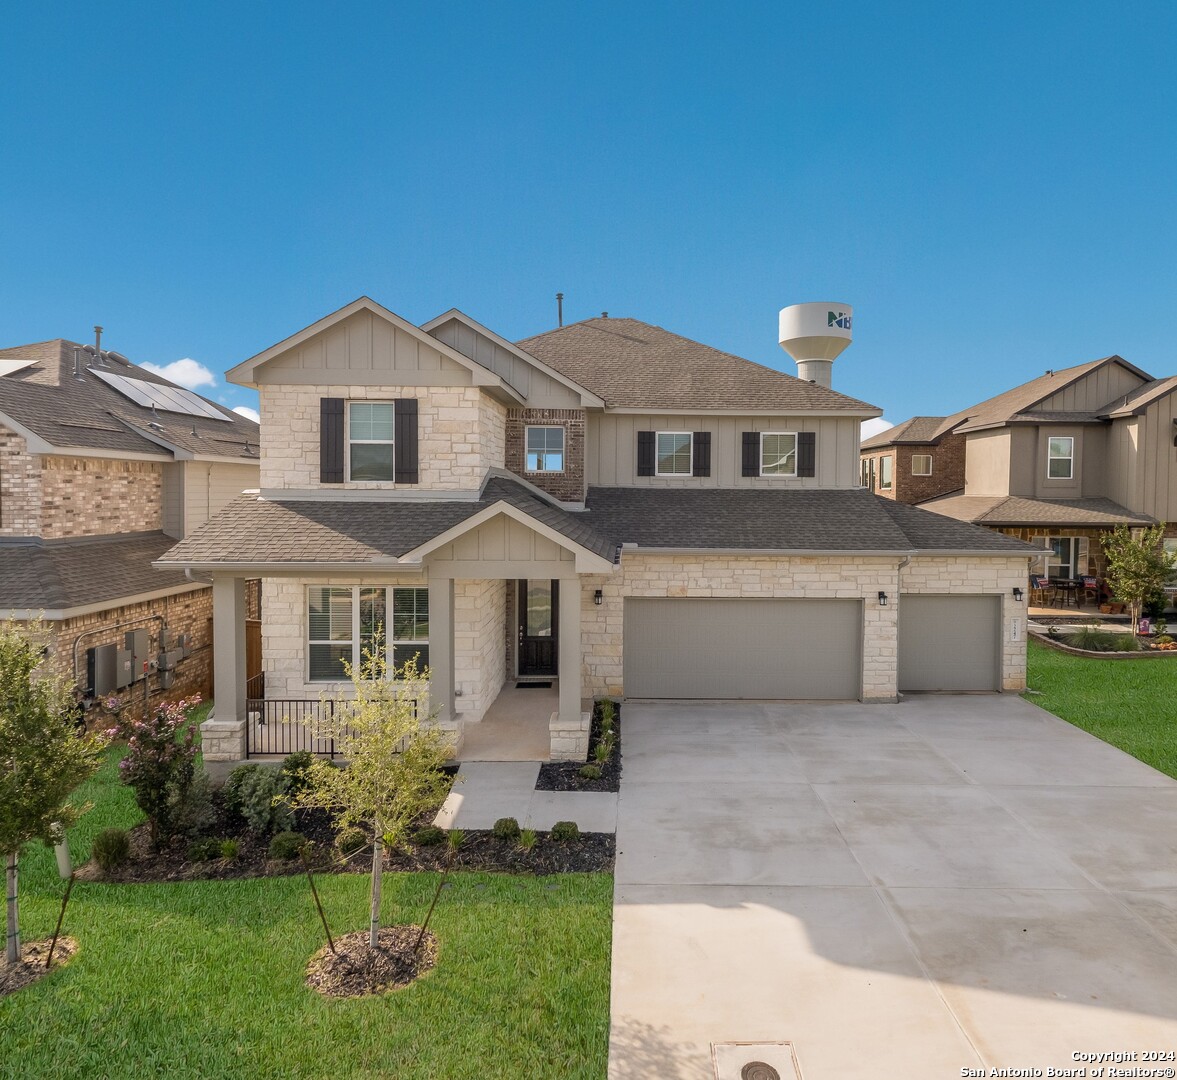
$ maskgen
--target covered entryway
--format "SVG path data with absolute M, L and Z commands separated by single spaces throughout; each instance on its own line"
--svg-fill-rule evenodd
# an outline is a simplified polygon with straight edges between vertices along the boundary
M 627 698 L 848 700 L 861 696 L 862 601 L 850 599 L 762 598 L 629 598 L 624 603 L 624 685 Z
M 898 627 L 898 688 L 901 693 L 981 691 L 1000 691 L 1001 615 L 1001 597 L 993 595 L 936 595 L 902 594 L 900 600 Z

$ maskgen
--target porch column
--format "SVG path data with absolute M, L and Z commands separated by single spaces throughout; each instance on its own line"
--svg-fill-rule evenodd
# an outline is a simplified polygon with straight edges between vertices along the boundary
M 213 581 L 213 624 L 214 708 L 212 715 L 201 727 L 203 756 L 205 760 L 232 761 L 244 758 L 246 747 L 246 583 L 244 578 L 215 575 Z
M 456 730 L 454 702 L 454 617 L 454 591 L 452 579 L 439 577 L 431 573 L 428 580 L 429 602 L 429 665 L 431 673 L 431 705 L 436 711 L 436 723 L 445 730 Z
M 558 638 L 558 679 L 559 685 L 558 712 L 553 716 L 550 726 L 550 752 L 552 760 L 583 760 L 587 759 L 590 714 L 581 710 L 582 666 L 581 623 L 581 584 L 578 577 L 560 580 Z

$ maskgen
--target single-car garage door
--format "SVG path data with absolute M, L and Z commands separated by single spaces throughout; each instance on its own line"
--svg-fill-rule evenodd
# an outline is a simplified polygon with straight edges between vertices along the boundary
M 626 598 L 624 610 L 624 686 L 627 697 L 674 698 L 851 700 L 860 697 L 861 677 L 862 603 L 858 600 L 783 598 Z
M 999 596 L 965 595 L 929 595 L 903 594 L 900 598 L 898 636 L 898 688 L 900 692 L 971 691 L 996 691 L 1000 689 L 1001 611 Z

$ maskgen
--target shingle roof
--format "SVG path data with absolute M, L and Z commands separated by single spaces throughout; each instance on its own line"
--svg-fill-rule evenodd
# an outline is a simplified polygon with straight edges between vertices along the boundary
M 88 448 L 135 453 L 168 454 L 160 442 L 196 454 L 230 458 L 258 458 L 260 431 L 258 424 L 214 402 L 209 402 L 227 421 L 160 411 L 154 416 L 150 408 L 137 405 L 85 369 L 82 380 L 74 379 L 74 349 L 82 347 L 61 338 L 46 342 L 0 350 L 0 358 L 32 358 L 36 363 L 0 378 L 0 411 L 54 446 L 65 448 Z M 137 365 L 114 366 L 113 373 L 160 385 L 175 386 L 170 381 Z
M 614 407 L 691 410 L 734 409 L 785 411 L 827 410 L 861 414 L 878 414 L 878 408 L 830 389 L 763 366 L 640 321 L 628 318 L 594 318 L 519 341 L 517 346 L 594 393 Z
M 1012 496 L 979 496 L 947 495 L 921 503 L 920 508 L 952 519 L 990 526 L 1110 526 L 1119 523 L 1147 525 L 1156 523 L 1151 517 L 1133 512 L 1109 499 L 1099 498 L 1072 500 L 1043 500 Z
M 882 431 L 861 442 L 861 449 L 865 450 L 900 444 L 934 444 L 954 426 L 948 423 L 949 418 L 941 416 L 917 416 Z
M 0 576 L 0 609 L 61 610 L 109 602 L 112 606 L 124 598 L 192 584 L 180 569 L 156 570 L 150 564 L 175 544 L 175 539 L 159 531 L 133 535 L 0 544 L 3 572 Z
M 1153 402 L 1177 389 L 1177 375 L 1146 382 L 1130 394 L 1118 399 L 1109 405 L 1102 416 L 1112 418 L 1131 415 L 1142 412 Z

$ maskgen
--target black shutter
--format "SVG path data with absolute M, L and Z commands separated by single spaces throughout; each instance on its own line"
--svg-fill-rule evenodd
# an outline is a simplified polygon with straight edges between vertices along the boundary
M 656 433 L 652 431 L 637 431 L 637 476 L 655 476 L 655 447 Z
M 345 402 L 344 398 L 322 398 L 320 404 L 320 482 L 326 484 L 337 484 L 344 482 L 344 467 L 345 447 L 344 412 Z
M 692 437 L 693 447 L 693 467 L 692 474 L 696 477 L 706 477 L 711 475 L 711 433 L 707 431 L 694 432 Z
M 799 432 L 797 438 L 797 477 L 816 477 L 816 432 Z
M 394 403 L 394 452 L 395 458 L 394 477 L 395 483 L 414 484 L 419 483 L 418 440 L 418 399 L 396 399 Z
M 760 475 L 760 436 L 758 432 L 742 432 L 742 477 L 755 477 Z

